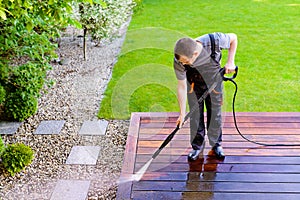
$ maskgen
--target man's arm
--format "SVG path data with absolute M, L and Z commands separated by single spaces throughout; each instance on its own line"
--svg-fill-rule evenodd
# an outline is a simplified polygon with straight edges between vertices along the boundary
M 238 43 L 237 35 L 233 33 L 229 33 L 226 35 L 229 35 L 230 39 L 230 46 L 228 50 L 228 57 L 227 62 L 225 66 L 225 72 L 228 73 L 234 72 L 235 68 L 236 68 L 235 63 L 235 56 Z
M 183 123 L 186 112 L 186 108 L 187 90 L 187 86 L 186 79 L 182 80 L 178 80 L 177 91 L 177 97 L 180 109 L 180 115 L 177 121 L 178 124 L 180 121 L 179 127 L 180 129 Z

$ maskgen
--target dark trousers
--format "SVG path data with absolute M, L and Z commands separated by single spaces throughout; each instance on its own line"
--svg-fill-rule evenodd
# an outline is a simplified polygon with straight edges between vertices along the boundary
M 204 147 L 204 143 L 206 131 L 205 127 L 204 118 L 204 104 L 207 112 L 207 133 L 209 142 L 212 147 L 216 145 L 221 145 L 222 139 L 222 112 L 221 108 L 222 104 L 222 88 L 223 86 L 221 81 L 213 91 L 206 97 L 204 101 L 198 103 L 198 100 L 203 94 L 207 89 L 206 85 L 203 81 L 194 82 L 194 86 L 192 90 L 189 81 L 188 82 L 188 93 L 187 95 L 188 99 L 188 103 L 191 110 L 194 105 L 197 105 L 197 109 L 193 112 L 190 118 L 190 140 L 193 150 L 200 150 Z M 187 80 L 190 80 L 188 76 Z

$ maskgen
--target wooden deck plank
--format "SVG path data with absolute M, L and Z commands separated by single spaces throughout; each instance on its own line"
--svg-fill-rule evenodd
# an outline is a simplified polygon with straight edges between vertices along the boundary
M 300 112 L 236 112 L 236 116 L 238 117 L 243 116 L 252 116 L 257 117 L 261 116 L 266 117 L 272 117 L 276 116 L 280 117 L 300 117 Z M 177 112 L 138 112 L 139 116 L 140 114 L 140 119 L 155 118 L 175 118 L 179 116 L 179 113 Z M 231 112 L 223 112 L 223 116 L 233 116 L 233 113 Z M 206 116 L 206 113 L 203 115 Z
M 288 142 L 295 142 L 299 141 L 300 144 L 300 135 L 275 135 L 269 134 L 271 135 L 247 135 L 247 139 L 248 138 L 255 141 L 264 142 L 268 142 L 281 143 L 281 141 Z M 143 140 L 156 141 L 158 140 L 163 141 L 167 137 L 166 135 L 156 134 L 154 135 L 141 135 L 140 134 L 139 139 Z M 227 141 L 234 142 L 234 141 L 239 142 L 245 142 L 245 141 L 240 135 L 236 134 L 237 135 L 223 135 L 223 142 Z M 180 134 L 180 133 L 174 136 L 174 140 L 176 136 L 176 140 L 182 140 L 189 141 L 189 135 Z
M 255 199 L 262 200 L 299 200 L 300 198 L 300 194 L 289 194 L 267 193 L 229 193 L 213 192 L 215 193 L 209 192 L 176 192 L 154 191 L 136 191 L 133 195 L 133 199 L 140 200 L 150 199 L 157 200 L 164 200 L 168 199 L 177 200 L 188 199 L 192 200 L 196 199 L 205 200 L 221 200 L 219 199 L 226 200 L 251 200 Z
M 206 164 L 202 166 L 197 166 L 197 170 L 196 168 L 195 171 L 209 172 L 212 171 L 225 173 L 229 172 L 242 173 L 299 173 L 300 171 L 300 166 L 298 165 L 283 165 L 263 164 Z M 164 164 L 160 164 L 152 163 L 148 169 L 149 171 L 166 172 L 172 171 L 175 172 L 184 172 L 189 171 L 191 170 L 189 165 L 188 164 L 178 163 Z M 137 170 L 136 171 L 141 168 L 144 164 L 137 164 L 136 166 Z
M 203 177 L 206 176 L 204 181 L 227 182 L 252 182 L 273 183 L 300 183 L 300 174 L 284 173 L 245 173 L 238 173 L 230 172 L 226 173 L 212 172 L 204 172 L 206 173 L 198 172 L 147 172 L 141 180 L 148 181 L 146 180 L 159 181 L 194 181 L 199 182 L 199 177 Z
M 139 124 L 140 116 L 135 113 L 133 113 L 131 117 L 130 126 L 128 132 L 127 140 L 124 155 L 124 160 L 123 164 L 120 179 L 125 178 L 129 176 L 134 173 L 134 169 L 136 154 L 136 149 L 138 136 L 138 132 L 140 123 Z M 122 198 L 126 199 L 130 199 L 132 191 L 132 181 L 130 181 L 123 184 L 119 184 L 118 187 L 117 196 L 122 196 Z
M 226 142 L 221 145 L 225 148 L 259 148 L 259 145 L 253 143 L 247 142 L 236 142 L 228 141 L 230 142 Z M 161 145 L 161 141 L 149 141 L 141 140 L 139 141 L 138 142 L 138 148 L 157 148 Z M 171 143 L 167 145 L 166 148 L 184 148 L 188 146 L 189 146 L 190 142 L 187 140 L 178 140 L 180 141 L 175 141 L 169 142 Z M 291 142 L 283 141 L 284 142 L 280 142 L 288 145 L 291 144 L 296 144 L 300 143 L 300 142 L 294 142 L 296 141 Z M 288 147 L 284 147 L 285 148 L 300 148 L 300 146 L 292 147 L 294 146 L 286 146 Z M 269 144 L 275 144 L 278 142 L 270 141 Z M 279 147 L 265 147 L 267 148 L 284 148 L 282 147 L 278 146 Z
M 247 155 L 250 156 L 250 155 L 257 156 L 270 156 L 274 155 L 279 156 L 299 156 L 300 154 L 300 149 L 293 149 L 287 148 L 283 149 L 269 148 L 251 149 L 247 148 L 241 149 L 243 148 L 237 149 L 230 149 L 226 148 L 228 149 L 224 149 L 226 155 L 239 156 Z M 168 148 L 166 148 L 161 151 L 160 155 L 172 155 L 177 156 L 186 155 L 188 154 L 190 150 L 189 148 L 183 149 L 173 148 L 175 149 Z M 142 151 L 137 152 L 142 155 L 150 155 L 154 154 L 155 150 L 153 148 L 153 151 L 147 151 L 149 150 Z M 204 155 L 208 153 L 210 149 L 205 148 L 207 149 L 204 150 Z
M 246 122 L 242 123 L 238 123 L 238 127 L 241 128 L 247 128 L 251 127 L 262 128 L 272 128 L 277 129 L 275 128 L 286 129 L 286 128 L 293 129 L 300 129 L 300 125 L 299 122 L 281 122 L 283 123 L 275 122 L 261 122 L 257 123 L 253 122 Z M 141 124 L 141 128 L 175 128 L 176 126 L 175 122 L 165 122 L 163 123 L 153 123 Z M 233 122 L 229 123 L 225 122 L 223 126 L 223 128 L 235 128 L 235 126 Z M 189 126 L 189 122 L 185 125 Z
M 233 164 L 269 164 L 284 165 L 287 163 L 295 165 L 300 165 L 300 157 L 298 156 L 283 156 L 285 157 L 279 156 L 234 156 L 230 155 L 225 157 L 225 158 L 222 163 Z M 166 155 L 161 155 L 154 160 L 153 163 L 187 163 L 187 156 L 185 155 L 176 156 Z M 140 163 L 144 164 L 146 162 L 150 159 L 152 155 L 150 153 L 148 156 L 144 155 L 137 155 L 136 160 L 136 164 Z M 219 160 L 210 158 L 209 156 L 204 156 L 204 163 L 219 163 Z
M 269 117 L 263 116 L 236 116 L 237 122 L 242 123 L 248 122 L 263 123 L 273 122 L 282 123 L 296 123 L 300 122 L 300 116 L 285 116 L 279 115 L 277 116 L 267 116 Z M 177 121 L 177 117 L 172 117 L 168 118 L 160 117 L 152 118 L 148 117 L 146 118 L 141 118 L 141 124 L 157 123 L 161 123 L 168 122 L 174 123 Z M 230 116 L 225 115 L 224 117 L 223 115 L 223 122 L 227 122 L 231 123 L 235 122 L 231 114 Z
M 133 183 L 133 191 L 161 191 L 182 192 L 186 192 L 190 191 L 198 192 L 196 191 L 209 192 L 233 192 L 240 193 L 238 192 L 249 193 L 253 192 L 262 193 L 296 193 L 300 194 L 299 190 L 300 186 L 300 183 L 260 183 L 226 182 L 200 182 L 201 184 L 197 182 L 191 181 L 193 182 L 181 182 L 159 181 L 141 181 Z
M 264 147 L 245 141 L 237 132 L 234 127 L 232 113 L 225 113 L 223 132 L 223 146 L 227 157 L 222 161 L 210 156 L 210 148 L 208 144 L 204 151 L 204 157 L 194 162 L 187 162 L 187 154 L 191 148 L 189 142 L 189 122 L 178 132 L 168 146 L 163 149 L 160 154 L 151 164 L 142 178 L 139 182 L 128 181 L 118 185 L 117 199 L 223 199 L 287 199 L 300 199 L 300 146 L 294 147 Z M 167 136 L 174 128 L 179 113 L 133 113 L 127 141 L 121 177 L 129 177 L 139 170 L 151 157 Z M 281 143 L 286 144 L 300 144 L 300 112 L 278 112 L 250 113 L 237 113 L 237 120 L 241 131 L 247 138 L 260 142 L 275 144 Z
M 239 128 L 242 133 L 246 135 L 250 135 L 248 134 L 255 135 L 281 135 L 300 135 L 300 129 L 289 129 L 291 128 L 278 129 L 263 127 L 264 128 L 252 127 L 246 127 L 242 128 Z M 174 129 L 174 127 L 170 128 L 159 128 L 161 129 L 155 128 L 141 128 L 139 132 L 139 133 L 144 135 L 162 134 L 162 135 L 166 134 L 170 134 Z M 236 129 L 227 127 L 226 129 L 223 129 L 223 135 L 232 134 L 236 135 L 237 133 Z M 181 134 L 189 134 L 190 129 L 186 127 L 184 127 L 178 132 Z

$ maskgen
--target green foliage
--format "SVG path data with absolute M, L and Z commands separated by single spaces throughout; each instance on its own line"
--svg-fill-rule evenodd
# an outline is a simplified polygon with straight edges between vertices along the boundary
M 134 5 L 133 12 L 135 13 L 139 13 L 143 8 L 143 0 L 134 0 L 135 7 Z
M 8 172 L 13 176 L 14 174 L 19 172 L 21 171 L 27 166 L 31 163 L 34 157 L 34 153 L 32 149 L 28 146 L 24 144 L 20 143 L 16 143 L 18 144 L 9 144 L 5 149 L 2 155 L 2 161 L 3 165 Z
M 6 16 L 6 20 L 0 20 L 0 42 L 1 40 L 0 53 L 1 57 L 0 64 L 0 71 L 4 73 L 0 77 L 0 82 L 2 87 L 0 103 L 4 105 L 4 110 L 8 117 L 20 121 L 35 113 L 37 109 L 37 98 L 44 83 L 49 81 L 45 80 L 47 70 L 51 69 L 49 62 L 56 57 L 55 50 L 57 46 L 50 42 L 49 38 L 57 37 L 60 29 L 68 24 L 68 18 L 67 13 L 71 12 L 68 6 L 71 2 L 59 1 L 39 1 L 35 0 L 29 1 L 24 1 L 18 0 L 14 1 L 4 0 L 1 5 L 8 11 L 9 15 Z
M 135 4 L 130 0 L 103 0 L 104 4 L 96 4 L 92 5 L 92 4 L 85 3 L 80 4 L 79 8 L 80 20 L 83 28 L 87 30 L 94 40 L 101 41 L 99 40 L 111 38 L 116 34 L 120 27 L 128 18 L 131 13 L 133 8 Z
M 6 94 L 6 92 L 5 88 L 1 85 L 0 86 L 0 105 L 3 101 L 4 102 Z
M 6 115 L 10 118 L 15 119 L 21 121 L 29 117 L 34 114 L 37 110 L 37 99 L 45 81 L 46 71 L 51 68 L 47 65 L 43 66 L 38 63 L 27 62 L 29 63 L 16 67 L 14 67 L 9 81 L 10 85 L 7 86 L 9 93 L 6 98 L 4 105 L 6 109 L 5 108 Z
M 103 0 L 80 0 L 76 1 L 68 0 L 64 1 L 58 0 L 50 0 L 46 1 L 34 0 L 25 1 L 21 0 L 1 0 L 0 3 L 0 91 L 0 103 L 8 117 L 21 121 L 35 113 L 37 106 L 37 98 L 44 84 L 51 82 L 45 78 L 46 72 L 51 69 L 49 62 L 56 57 L 55 51 L 56 45 L 51 43 L 50 39 L 59 37 L 60 30 L 70 25 L 81 27 L 74 15 L 72 5 L 75 4 L 87 2 L 90 4 L 96 3 L 103 4 Z
M 119 28 L 128 18 L 131 13 L 134 5 L 141 5 L 141 0 L 110 0 L 67 0 L 63 1 L 59 0 L 49 0 L 45 1 L 37 0 L 30 0 L 26 1 L 22 0 L 0 0 L 0 94 L 0 105 L 7 117 L 21 121 L 27 118 L 36 112 L 37 108 L 37 99 L 44 84 L 50 82 L 46 77 L 46 72 L 51 69 L 49 62 L 57 56 L 54 51 L 57 46 L 49 41 L 51 39 L 59 37 L 60 31 L 69 25 L 73 25 L 78 28 L 82 28 L 90 33 L 94 39 L 99 41 L 103 39 L 111 38 L 117 33 Z
M 6 117 L 10 119 L 21 121 L 29 117 L 34 114 L 37 110 L 37 99 L 42 88 L 45 82 L 46 75 L 46 71 L 51 68 L 46 64 L 42 65 L 38 62 L 34 63 L 29 61 L 28 63 L 18 66 L 9 68 L 11 69 L 10 75 L 6 81 L 6 85 L 5 85 L 7 93 L 4 103 Z
M 9 94 L 5 103 L 5 110 L 6 116 L 10 119 L 12 119 L 22 121 L 26 119 L 36 113 L 38 106 L 38 99 L 32 95 L 28 94 L 28 93 L 20 91 L 16 91 L 15 93 L 10 93 L 10 96 Z
M 0 159 L 1 157 L 1 156 L 5 149 L 5 145 L 2 139 L 1 134 L 0 136 Z

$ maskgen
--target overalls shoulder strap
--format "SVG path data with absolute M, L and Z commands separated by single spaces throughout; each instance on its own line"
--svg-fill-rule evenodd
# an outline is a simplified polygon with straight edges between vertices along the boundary
M 211 45 L 211 59 L 212 57 L 215 61 L 216 56 L 215 47 L 215 42 L 214 35 L 213 34 L 209 34 Z

